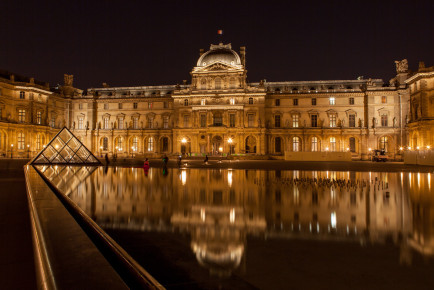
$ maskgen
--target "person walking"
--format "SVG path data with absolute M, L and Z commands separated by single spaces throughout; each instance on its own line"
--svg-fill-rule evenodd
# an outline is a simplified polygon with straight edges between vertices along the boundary
M 147 157 L 144 162 L 144 166 L 142 167 L 146 170 L 149 170 L 150 167 L 149 162 Z
M 208 165 L 208 156 L 206 155 L 204 160 L 204 164 L 207 165 Z

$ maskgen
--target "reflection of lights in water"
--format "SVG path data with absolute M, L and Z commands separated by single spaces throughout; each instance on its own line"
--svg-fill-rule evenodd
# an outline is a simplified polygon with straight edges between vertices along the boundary
M 205 221 L 206 216 L 205 209 L 202 208 L 200 212 L 200 216 L 202 221 Z
M 332 228 L 336 228 L 337 221 L 336 216 L 336 212 L 332 212 L 331 215 L 331 226 Z
M 326 177 L 328 180 L 329 176 L 329 171 L 326 171 Z
M 232 186 L 232 180 L 233 182 L 232 177 L 232 171 L 228 171 L 228 185 L 231 186 Z
M 409 176 L 409 180 L 410 188 L 412 188 L 412 174 L 410 171 Z
M 185 185 L 186 183 L 186 170 L 182 170 L 181 173 L 181 177 L 182 185 Z
M 298 170 L 294 170 L 293 173 L 293 178 L 299 178 L 299 171 Z
M 403 173 L 402 171 L 400 175 L 401 177 L 401 186 L 403 186 Z
M 426 174 L 429 176 L 427 176 L 428 180 L 428 187 L 430 191 L 431 187 L 431 173 Z
M 420 173 L 417 174 L 417 180 L 418 186 L 420 189 Z
M 235 222 L 235 210 L 233 207 L 230 212 L 230 222 L 233 223 Z

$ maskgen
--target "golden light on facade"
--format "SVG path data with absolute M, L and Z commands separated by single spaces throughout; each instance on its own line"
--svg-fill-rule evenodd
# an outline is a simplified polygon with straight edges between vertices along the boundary
M 329 151 L 329 148 L 327 147 L 326 146 L 325 151 Z
M 181 173 L 181 179 L 182 185 L 185 185 L 186 183 L 186 170 L 182 170 Z
M 229 138 L 228 141 L 229 144 L 232 144 L 233 141 L 232 138 Z
M 223 151 L 223 147 L 219 147 L 219 151 L 222 152 Z
M 233 180 L 232 177 L 232 172 L 230 169 L 228 172 L 228 184 L 231 188 Z
M 418 146 L 415 148 L 418 150 L 421 148 Z
M 405 148 L 402 147 L 400 147 L 399 150 L 401 151 Z
M 187 142 L 186 138 L 182 138 L 181 143 L 185 143 L 183 144 L 187 143 Z
M 408 146 L 407 149 L 410 150 L 411 150 L 411 146 Z
M 426 146 L 428 150 L 429 149 L 432 147 L 429 145 Z
M 371 150 L 372 152 L 372 148 L 368 148 L 369 153 Z
M 234 223 L 235 221 L 235 210 L 233 207 L 230 211 L 230 223 Z

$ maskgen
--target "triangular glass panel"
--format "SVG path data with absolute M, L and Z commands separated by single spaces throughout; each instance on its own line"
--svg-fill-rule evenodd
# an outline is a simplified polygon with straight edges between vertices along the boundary
M 65 126 L 56 135 L 39 154 L 37 154 L 30 164 L 78 164 L 97 165 L 101 165 L 101 163 Z

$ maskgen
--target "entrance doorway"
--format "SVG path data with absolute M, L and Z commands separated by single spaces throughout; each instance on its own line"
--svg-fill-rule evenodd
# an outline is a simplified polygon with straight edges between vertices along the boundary
M 221 136 L 214 136 L 212 139 L 212 155 L 218 155 L 222 153 L 223 149 L 223 140 Z

